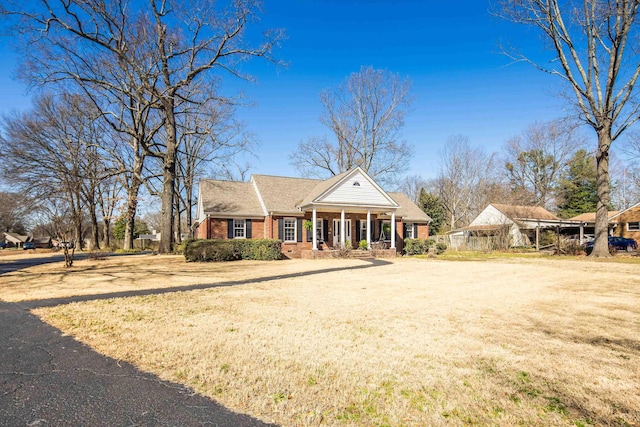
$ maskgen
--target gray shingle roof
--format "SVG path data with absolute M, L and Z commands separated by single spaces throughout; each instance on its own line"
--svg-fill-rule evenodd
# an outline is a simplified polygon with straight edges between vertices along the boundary
M 241 182 L 204 179 L 200 181 L 200 194 L 203 213 L 216 216 L 245 217 L 264 216 L 269 213 L 294 215 L 301 213 L 298 208 L 304 200 L 314 200 L 342 178 L 345 174 L 341 174 L 324 181 L 315 179 L 284 177 L 264 175 L 252 175 L 252 182 Z M 406 221 L 424 223 L 432 219 L 421 210 L 405 195 L 401 193 L 386 193 L 400 206 L 395 213 Z M 255 192 L 254 181 L 259 190 L 259 194 Z M 260 196 L 265 207 L 261 204 Z
M 254 180 L 258 187 L 263 201 L 268 212 L 285 213 L 294 214 L 299 212 L 297 207 L 305 197 L 308 194 L 320 183 L 324 183 L 324 181 L 314 179 L 283 177 L 263 175 L 253 175 L 252 179 Z
M 237 216 L 264 216 L 264 212 L 251 182 L 226 181 L 203 179 L 199 182 L 200 187 L 199 191 L 202 199 L 203 210 L 205 214 Z
M 396 210 L 396 216 L 403 218 L 403 221 L 408 222 L 426 223 L 431 222 L 431 218 L 425 213 L 403 193 L 393 192 L 388 193 L 400 207 Z

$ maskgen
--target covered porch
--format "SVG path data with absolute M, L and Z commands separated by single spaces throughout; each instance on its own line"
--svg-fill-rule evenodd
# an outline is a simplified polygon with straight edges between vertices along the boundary
M 337 207 L 314 207 L 310 211 L 305 213 L 305 218 L 310 221 L 311 228 L 309 232 L 312 251 L 349 248 L 359 248 L 361 241 L 366 241 L 366 250 L 371 250 L 374 243 L 378 243 L 377 248 L 390 249 L 395 250 L 397 246 L 397 231 L 398 227 L 395 209 L 389 212 L 371 208 L 365 209 L 349 209 Z

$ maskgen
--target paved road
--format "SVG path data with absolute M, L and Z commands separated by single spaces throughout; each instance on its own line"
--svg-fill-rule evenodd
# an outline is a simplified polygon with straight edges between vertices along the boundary
M 32 267 L 37 265 L 57 262 L 60 263 L 64 263 L 64 255 L 61 253 L 52 255 L 48 253 L 44 254 L 33 253 L 29 253 L 29 251 L 25 251 L 25 255 L 32 255 L 16 259 L 8 259 L 4 257 L 0 257 L 0 275 L 10 272 Z M 76 252 L 74 255 L 74 260 L 80 260 L 88 257 L 87 252 Z M 109 254 L 109 256 L 115 256 L 115 254 Z M 20 255 L 20 252 L 16 252 L 17 255 Z
M 235 413 L 181 385 L 161 380 L 155 376 L 141 371 L 132 365 L 109 358 L 96 352 L 49 325 L 16 304 L 0 301 L 0 426 L 217 426 L 224 427 L 267 426 L 269 425 L 248 416 Z M 61 261 L 49 257 L 36 261 L 36 257 L 10 263 L 12 271 L 37 263 Z

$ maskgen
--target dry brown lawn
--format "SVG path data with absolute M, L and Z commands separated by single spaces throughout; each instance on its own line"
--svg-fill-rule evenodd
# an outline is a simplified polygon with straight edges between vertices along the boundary
M 182 383 L 236 411 L 286 426 L 419 426 L 436 425 L 640 426 L 640 264 L 563 259 L 515 259 L 480 261 L 453 261 L 399 259 L 378 264 L 354 260 L 243 262 L 215 264 L 188 264 L 176 256 L 113 257 L 105 261 L 80 261 L 69 271 L 59 264 L 40 266 L 4 275 L 0 278 L 0 300 L 30 301 L 33 306 L 51 304 L 53 298 L 85 295 L 86 301 L 33 309 L 42 319 L 110 357 L 127 361 L 168 380 Z M 164 292 L 179 286 L 180 292 Z

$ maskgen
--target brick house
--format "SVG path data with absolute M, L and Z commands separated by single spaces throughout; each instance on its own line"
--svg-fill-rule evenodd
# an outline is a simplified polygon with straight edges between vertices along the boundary
M 357 249 L 360 241 L 366 241 L 368 247 L 377 246 L 391 255 L 401 252 L 406 238 L 428 238 L 431 219 L 404 194 L 387 192 L 377 185 L 360 167 L 351 170 L 326 180 L 260 175 L 252 175 L 250 182 L 226 181 L 204 179 L 200 181 L 196 221 L 194 225 L 195 237 L 205 239 L 266 238 L 282 240 L 283 255 L 293 258 L 320 256 L 319 252 L 347 246 Z
M 611 235 L 634 239 L 640 246 L 640 203 L 638 203 L 612 216 L 609 220 L 611 225 L 613 226 Z

